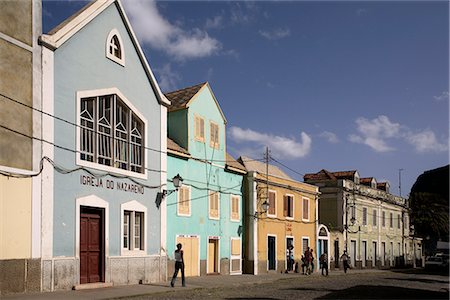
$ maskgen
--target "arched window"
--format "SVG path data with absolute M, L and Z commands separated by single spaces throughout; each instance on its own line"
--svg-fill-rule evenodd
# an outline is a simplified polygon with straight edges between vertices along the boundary
M 113 29 L 109 34 L 106 43 L 106 57 L 122 65 L 123 67 L 125 64 L 125 58 L 122 40 L 119 33 L 117 29 Z

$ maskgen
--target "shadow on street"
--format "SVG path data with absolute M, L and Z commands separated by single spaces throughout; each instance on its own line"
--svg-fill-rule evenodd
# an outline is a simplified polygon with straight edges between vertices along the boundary
M 324 296 L 315 299 L 449 299 L 449 292 L 445 291 L 441 292 L 425 290 L 396 287 L 388 286 L 381 286 L 361 285 L 337 291 L 334 291 Z
M 440 280 L 421 278 L 385 278 L 384 279 L 388 280 L 392 280 L 409 281 L 414 282 L 431 283 L 447 283 L 450 281 L 446 280 Z

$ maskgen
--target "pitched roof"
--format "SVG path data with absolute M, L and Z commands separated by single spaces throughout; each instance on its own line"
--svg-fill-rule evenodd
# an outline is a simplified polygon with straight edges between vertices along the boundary
M 207 82 L 203 82 L 203 83 L 188 87 L 178 90 L 170 92 L 163 94 L 171 101 L 171 105 L 169 108 L 170 111 L 179 109 L 183 108 L 187 108 L 186 107 L 188 103 L 199 91 L 206 83 Z
M 167 147 L 168 151 L 172 150 L 173 151 L 177 153 L 177 154 L 181 154 L 183 156 L 190 156 L 190 153 L 185 149 L 177 144 L 176 142 L 169 138 L 167 138 Z
M 242 156 L 238 158 L 238 161 L 243 164 L 245 168 L 249 171 L 255 171 L 262 174 L 266 174 L 266 164 L 262 162 L 243 156 Z M 269 164 L 268 167 L 268 171 L 269 175 L 273 176 L 290 180 L 294 180 L 293 179 L 280 169 L 278 167 Z
M 349 179 L 353 180 L 356 172 L 357 172 L 356 170 L 352 170 L 350 171 L 344 171 L 332 172 L 332 173 L 336 178 L 341 179 Z
M 80 10 L 57 26 L 48 33 L 40 36 L 39 41 L 43 46 L 53 51 L 57 49 L 83 28 L 101 13 L 107 9 L 110 5 L 115 4 L 126 29 L 135 48 L 144 70 L 155 93 L 158 102 L 166 106 L 170 105 L 170 101 L 163 95 L 161 91 L 154 75 L 147 61 L 129 21 L 126 15 L 120 0 L 97 0 L 89 3 Z
M 317 173 L 312 173 L 306 174 L 304 175 L 304 179 L 305 181 L 310 180 L 337 180 L 337 178 L 330 172 L 324 169 L 323 169 Z
M 372 180 L 375 180 L 376 183 L 376 181 L 374 177 L 368 177 L 366 178 L 360 178 L 360 184 L 362 184 L 366 185 L 366 184 L 370 185 L 372 182 Z
M 188 108 L 191 102 L 195 100 L 197 94 L 204 88 L 208 88 L 217 107 L 226 125 L 227 121 L 223 112 L 208 82 L 204 82 L 199 84 L 178 90 L 166 93 L 163 95 L 172 103 L 167 110 L 170 112 L 175 111 L 180 109 L 184 109 Z
M 389 188 L 389 183 L 387 182 L 378 182 L 377 185 L 377 189 L 387 191 L 387 188 Z
M 235 169 L 238 171 L 242 171 L 243 173 L 247 173 L 247 170 L 244 165 L 243 165 L 236 160 L 228 153 L 226 153 L 226 163 L 227 167 L 232 168 L 230 169 Z

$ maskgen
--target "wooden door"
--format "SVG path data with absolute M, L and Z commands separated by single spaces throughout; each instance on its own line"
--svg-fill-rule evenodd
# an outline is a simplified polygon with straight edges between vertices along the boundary
M 199 276 L 199 237 L 177 237 L 176 242 L 182 244 L 183 255 L 185 266 L 185 277 L 194 276 Z
M 209 239 L 208 244 L 208 273 L 218 273 L 218 240 L 216 239 Z
M 82 208 L 80 218 L 80 283 L 82 284 L 86 283 L 101 282 L 104 280 L 103 254 L 104 236 L 102 210 L 98 209 Z

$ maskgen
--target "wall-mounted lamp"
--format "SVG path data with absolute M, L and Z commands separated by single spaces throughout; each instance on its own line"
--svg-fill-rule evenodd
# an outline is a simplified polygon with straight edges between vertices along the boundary
M 266 201 L 264 201 L 261 205 L 261 209 L 263 210 L 259 212 L 257 211 L 255 212 L 254 217 L 254 218 L 258 218 L 258 216 L 267 212 L 270 206 L 268 202 Z
M 175 188 L 174 190 L 163 190 L 163 193 L 164 197 L 167 196 L 176 191 L 181 187 L 183 182 L 183 178 L 178 174 L 172 178 L 172 182 Z
M 178 190 L 182 185 L 183 181 L 183 179 L 178 173 L 176 176 L 172 178 L 172 182 L 175 188 L 176 189 L 170 190 L 163 190 L 162 192 L 158 192 L 157 195 L 156 201 L 155 202 L 158 209 L 159 209 L 160 206 L 163 199 L 167 196 Z

